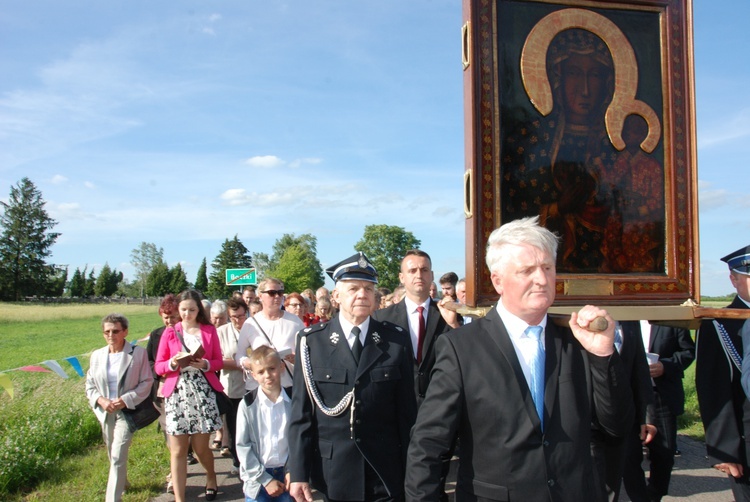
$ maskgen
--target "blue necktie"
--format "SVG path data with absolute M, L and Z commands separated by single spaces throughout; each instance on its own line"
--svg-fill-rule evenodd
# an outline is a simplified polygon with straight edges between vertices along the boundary
M 529 337 L 536 341 L 535 351 L 531 354 L 532 356 L 529 361 L 530 371 L 530 391 L 535 404 L 536 410 L 542 425 L 542 431 L 544 428 L 544 417 L 543 413 L 544 407 L 544 390 L 545 368 L 545 351 L 542 343 L 541 336 L 544 329 L 540 326 L 529 326 L 525 332 Z
M 619 322 L 617 322 L 615 332 L 614 345 L 619 354 L 621 351 L 623 343 L 622 328 Z

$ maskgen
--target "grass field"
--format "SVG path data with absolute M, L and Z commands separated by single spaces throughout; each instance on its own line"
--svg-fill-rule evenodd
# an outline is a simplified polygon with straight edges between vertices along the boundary
M 81 356 L 105 345 L 101 332 L 101 318 L 110 313 L 117 312 L 124 314 L 130 320 L 129 341 L 145 337 L 151 330 L 162 325 L 156 306 L 95 304 L 85 305 L 21 305 L 0 303 L 0 372 L 28 365 L 37 364 L 48 359 L 59 360 L 69 356 Z

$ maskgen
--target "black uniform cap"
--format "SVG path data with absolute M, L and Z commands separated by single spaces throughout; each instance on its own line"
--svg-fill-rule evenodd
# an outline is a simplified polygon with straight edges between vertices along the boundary
M 750 245 L 741 248 L 734 252 L 720 259 L 727 263 L 730 270 L 745 275 L 750 275 Z
M 364 253 L 359 252 L 326 269 L 326 273 L 336 282 L 343 280 L 362 280 L 377 283 L 377 273 L 374 267 Z

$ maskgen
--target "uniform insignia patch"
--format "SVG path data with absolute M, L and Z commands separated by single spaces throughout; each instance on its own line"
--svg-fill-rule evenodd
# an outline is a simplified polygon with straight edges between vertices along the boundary
M 380 335 L 376 332 L 373 332 L 372 337 L 373 341 L 377 344 L 380 343 L 381 339 Z
M 337 333 L 333 332 L 330 336 L 329 338 L 332 344 L 337 344 L 339 340 L 340 335 Z

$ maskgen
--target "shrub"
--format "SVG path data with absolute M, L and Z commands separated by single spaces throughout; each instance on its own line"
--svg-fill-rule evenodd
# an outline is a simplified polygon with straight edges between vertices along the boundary
M 10 375 L 14 382 L 15 397 L 12 401 L 6 393 L 2 395 L 0 415 L 0 498 L 12 492 L 30 487 L 39 481 L 48 477 L 50 472 L 62 457 L 82 451 L 101 439 L 101 429 L 85 398 L 85 379 L 77 376 L 65 380 L 54 374 L 26 374 L 14 372 Z

